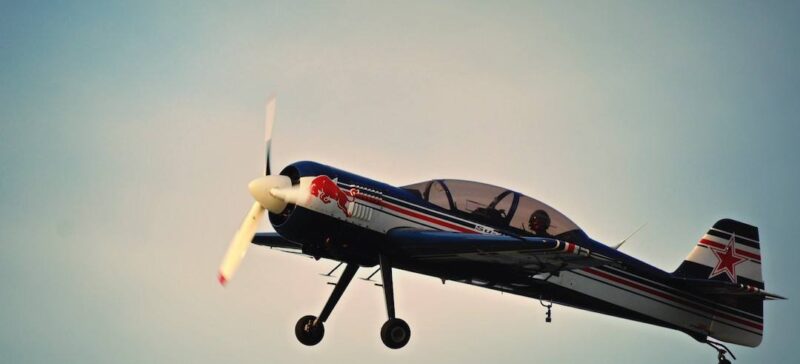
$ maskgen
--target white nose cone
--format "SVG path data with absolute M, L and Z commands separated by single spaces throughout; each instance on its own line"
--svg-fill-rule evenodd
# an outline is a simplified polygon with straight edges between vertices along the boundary
M 273 188 L 284 188 L 291 187 L 291 181 L 289 177 L 280 175 L 268 175 L 253 180 L 249 183 L 248 188 L 253 198 L 261 204 L 264 208 L 273 213 L 280 213 L 286 207 L 287 203 L 283 200 L 272 195 L 270 192 Z

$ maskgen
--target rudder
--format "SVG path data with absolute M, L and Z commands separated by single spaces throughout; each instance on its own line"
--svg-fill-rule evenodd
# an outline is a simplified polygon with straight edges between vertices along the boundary
M 759 236 L 757 227 L 730 219 L 723 219 L 716 222 L 700 240 L 683 262 L 673 274 L 675 277 L 713 282 L 717 281 L 720 285 L 741 287 L 745 290 L 764 290 L 765 286 L 762 276 Z M 760 344 L 763 333 L 763 296 L 731 294 L 724 291 L 712 295 L 712 300 L 722 305 L 733 308 L 741 314 L 736 314 L 729 311 L 727 314 L 716 313 L 705 331 L 707 335 L 724 341 L 753 347 Z

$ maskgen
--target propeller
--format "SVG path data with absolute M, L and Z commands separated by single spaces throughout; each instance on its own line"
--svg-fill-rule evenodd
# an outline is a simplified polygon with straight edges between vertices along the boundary
M 286 197 L 287 192 L 292 186 L 291 180 L 288 176 L 276 175 L 271 175 L 270 160 L 271 132 L 275 117 L 275 97 L 268 99 L 266 106 L 265 135 L 265 175 L 251 181 L 248 186 L 249 191 L 255 201 L 232 240 L 219 268 L 218 281 L 224 286 L 233 276 L 241 263 L 254 236 L 259 223 L 263 217 L 265 210 L 274 213 L 279 213 L 284 210 L 287 204 Z

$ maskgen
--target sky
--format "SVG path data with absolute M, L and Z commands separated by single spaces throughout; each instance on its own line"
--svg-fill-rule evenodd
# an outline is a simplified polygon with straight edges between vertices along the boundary
M 263 172 L 263 104 L 270 94 L 279 97 L 271 161 L 275 169 L 299 160 L 313 160 L 398 186 L 434 178 L 470 179 L 508 187 L 539 199 L 561 210 L 595 239 L 614 245 L 645 222 L 647 226 L 623 247 L 625 252 L 667 271 L 675 269 L 706 230 L 720 218 L 731 217 L 760 227 L 766 289 L 790 298 L 765 304 L 765 339 L 759 348 L 732 347 L 740 362 L 779 362 L 800 353 L 795 342 L 800 329 L 796 226 L 800 201 L 800 120 L 800 5 L 796 2 L 684 1 L 458 2 L 206 2 L 33 1 L 0 3 L 0 271 L 0 361 L 15 363 L 331 362 L 434 363 L 622 362 L 709 363 L 716 353 L 682 333 L 556 305 L 550 325 L 537 301 L 405 272 L 395 273 L 397 313 L 411 325 L 412 339 L 403 350 L 386 350 L 378 336 L 386 313 L 380 289 L 356 279 L 329 318 L 323 343 L 310 348 L 297 343 L 292 330 L 299 316 L 318 313 L 332 288 L 320 274 L 336 265 L 253 246 L 234 280 L 224 289 L 216 281 L 217 266 L 252 201 L 245 185 Z

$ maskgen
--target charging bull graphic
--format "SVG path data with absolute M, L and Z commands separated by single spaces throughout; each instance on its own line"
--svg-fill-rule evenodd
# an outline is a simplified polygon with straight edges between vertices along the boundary
M 346 191 L 339 188 L 335 181 L 324 175 L 313 178 L 310 184 L 310 194 L 320 199 L 323 203 L 327 204 L 335 200 L 338 208 L 348 217 L 352 216 L 348 211 L 347 204 L 353 202 L 357 193 L 357 189 L 351 189 L 350 191 Z

